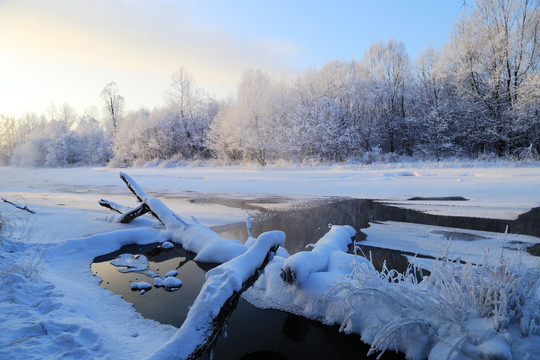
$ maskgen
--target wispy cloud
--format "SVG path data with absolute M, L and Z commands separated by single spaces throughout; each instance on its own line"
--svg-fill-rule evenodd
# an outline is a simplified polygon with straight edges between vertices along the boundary
M 272 72 L 286 72 L 292 70 L 291 61 L 298 53 L 299 49 L 288 39 L 266 39 L 244 42 L 218 29 L 201 28 L 189 18 L 189 7 L 183 7 L 170 2 L 128 1 L 98 1 L 48 0 L 40 1 L 10 0 L 0 4 L 0 45 L 4 50 L 35 58 L 68 62 L 114 69 L 124 71 L 139 71 L 169 74 L 182 64 L 203 82 L 215 81 L 225 83 L 235 82 L 244 69 L 256 67 Z

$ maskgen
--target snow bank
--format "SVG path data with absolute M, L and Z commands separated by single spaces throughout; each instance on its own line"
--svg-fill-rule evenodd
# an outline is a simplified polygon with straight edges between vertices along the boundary
M 302 251 L 293 255 L 286 259 L 280 273 L 281 279 L 286 282 L 296 284 L 302 284 L 308 275 L 314 272 L 327 270 L 330 258 L 334 252 L 348 252 L 348 247 L 352 242 L 352 238 L 356 235 L 356 231 L 350 226 L 332 226 L 330 231 L 315 244 L 311 252 Z
M 166 241 L 166 234 L 150 228 L 124 230 L 77 239 L 66 240 L 56 244 L 27 244 L 1 239 L 0 254 L 0 272 L 2 279 L 0 286 L 0 358 L 5 359 L 15 358 L 28 359 L 85 358 L 145 358 L 152 349 L 139 345 L 161 343 L 174 334 L 175 328 L 146 319 L 136 312 L 130 304 L 99 285 L 101 279 L 90 272 L 89 267 L 94 257 L 117 250 L 127 244 L 146 244 Z
M 284 244 L 285 234 L 279 230 L 261 234 L 256 242 L 243 254 L 209 271 L 206 276 L 206 281 L 189 312 L 185 321 L 182 326 L 170 340 L 148 358 L 151 359 L 185 359 L 196 351 L 196 349 L 207 342 L 215 320 L 218 316 L 222 308 L 235 292 L 241 291 L 243 285 L 259 268 L 270 250 Z

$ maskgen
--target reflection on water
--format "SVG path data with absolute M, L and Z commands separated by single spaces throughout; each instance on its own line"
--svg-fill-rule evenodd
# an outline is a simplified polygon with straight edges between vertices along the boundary
M 143 246 L 135 245 L 126 246 L 116 252 L 95 258 L 91 266 L 92 271 L 103 279 L 102 286 L 121 296 L 127 301 L 134 304 L 135 309 L 146 318 L 153 319 L 161 323 L 168 324 L 179 327 L 184 321 L 187 315 L 188 307 L 192 305 L 205 280 L 205 273 L 218 264 L 196 263 L 193 259 L 195 254 L 188 252 L 177 246 L 171 249 L 164 250 L 157 244 Z M 141 296 L 138 291 L 132 291 L 130 285 L 134 282 L 145 281 L 153 285 L 154 281 L 152 277 L 139 273 L 121 273 L 117 267 L 109 263 L 123 253 L 127 253 L 144 255 L 149 259 L 149 268 L 163 276 L 171 270 L 178 270 L 178 277 L 183 283 L 182 287 L 175 291 L 167 291 L 163 288 L 153 288 Z
M 110 254 L 96 258 L 91 269 L 104 280 L 102 285 L 115 293 L 123 296 L 126 301 L 133 303 L 136 310 L 145 317 L 164 323 L 180 327 L 185 319 L 188 309 L 198 294 L 204 282 L 205 273 L 217 264 L 194 263 L 194 253 L 187 252 L 177 246 L 173 249 L 163 250 L 156 244 L 145 246 L 132 245 Z M 276 310 L 265 310 L 257 309 L 241 298 L 227 323 L 226 336 L 221 335 L 216 342 L 213 356 L 215 360 L 244 359 L 366 359 L 369 346 L 362 343 L 358 335 L 346 335 L 339 332 L 337 326 L 327 326 L 317 322 Z M 304 249 L 307 244 L 315 242 L 328 231 L 328 224 L 350 224 L 357 229 L 368 226 L 369 202 L 354 200 L 339 201 L 322 206 L 276 214 L 265 222 L 253 225 L 253 235 L 257 236 L 264 231 L 281 229 L 287 234 L 286 247 L 291 254 Z M 153 279 L 148 276 L 135 273 L 122 273 L 109 262 L 123 253 L 140 254 L 148 258 L 150 269 L 162 275 L 176 268 L 179 273 L 177 277 L 184 283 L 178 291 L 168 292 L 161 288 L 153 288 L 142 295 L 130 289 L 131 282 L 146 281 L 153 284 Z M 232 226 L 214 228 L 221 236 L 243 240 L 247 239 L 247 231 L 243 223 Z M 404 359 L 402 355 L 387 353 L 381 359 Z M 397 252 L 393 256 L 401 261 L 407 260 Z
M 356 229 L 367 228 L 371 214 L 371 201 L 367 200 L 351 199 L 330 202 L 323 205 L 315 206 L 309 206 L 305 208 L 288 211 L 276 212 L 277 213 L 269 212 L 264 221 L 253 223 L 252 228 L 253 236 L 257 236 L 266 231 L 279 230 L 284 231 L 286 235 L 285 249 L 291 254 L 304 250 L 306 245 L 317 241 L 329 231 L 329 224 L 344 225 L 350 225 Z M 212 228 L 223 236 L 229 238 L 237 239 L 244 242 L 247 238 L 247 230 L 245 224 L 234 224 Z
M 328 326 L 309 319 L 275 310 L 263 310 L 255 308 L 245 301 L 242 298 L 227 324 L 227 337 L 221 336 L 216 343 L 213 359 L 218 360 L 241 359 L 259 360 L 264 359 L 376 359 L 376 355 L 368 357 L 366 355 L 369 350 L 369 346 L 361 342 L 359 335 L 346 335 L 339 332 L 338 326 Z M 380 359 L 404 359 L 404 355 L 388 352 Z
M 183 250 L 178 246 L 172 249 L 164 250 L 157 244 L 143 246 L 133 245 L 127 246 L 113 253 L 96 258 L 91 267 L 93 272 L 103 278 L 102 285 L 117 294 L 122 295 L 125 300 L 134 304 L 135 309 L 145 317 L 162 323 L 180 327 L 186 318 L 187 312 L 203 285 L 205 273 L 217 264 L 202 264 L 193 261 L 194 254 Z M 337 326 L 327 326 L 317 322 L 276 310 L 267 310 L 257 309 L 241 298 L 227 323 L 226 336 L 221 335 L 215 345 L 213 359 L 219 360 L 240 359 L 331 359 L 369 359 L 363 355 L 369 351 L 369 346 L 361 342 L 359 336 L 340 333 Z M 141 281 L 154 282 L 151 277 L 137 273 L 121 273 L 117 267 L 109 263 L 123 253 L 139 254 L 147 257 L 151 270 L 163 275 L 172 270 L 177 269 L 179 273 L 177 277 L 183 281 L 183 286 L 177 291 L 169 292 L 161 288 L 153 288 L 142 295 L 135 291 L 131 291 L 130 286 L 132 282 Z M 381 359 L 389 359 L 404 358 L 390 352 Z

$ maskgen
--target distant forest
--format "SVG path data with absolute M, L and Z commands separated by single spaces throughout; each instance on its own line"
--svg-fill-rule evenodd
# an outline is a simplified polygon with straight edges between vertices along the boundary
M 457 21 L 449 43 L 441 49 L 427 48 L 412 62 L 402 42 L 395 40 L 373 44 L 359 60 L 329 62 L 320 69 L 307 71 L 295 79 L 276 79 L 260 70 L 246 70 L 239 82 L 235 99 L 217 100 L 198 87 L 187 69 L 180 67 L 173 77 L 164 107 L 125 112 L 120 89 L 113 81 L 102 90 L 103 108 L 78 114 L 68 104 L 58 107 L 52 106 L 43 114 L 28 113 L 20 118 L 2 116 L 0 122 L 0 163 L 22 166 L 63 166 L 109 164 L 115 166 L 140 165 L 148 161 L 215 158 L 227 161 L 253 161 L 263 165 L 282 159 L 293 162 L 392 161 L 406 156 L 417 159 L 440 160 L 449 158 L 488 156 L 521 159 L 537 159 L 540 151 L 540 8 L 538 0 L 479 0 Z

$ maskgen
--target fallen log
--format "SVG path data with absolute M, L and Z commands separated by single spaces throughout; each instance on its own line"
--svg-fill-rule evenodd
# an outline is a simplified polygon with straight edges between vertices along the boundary
M 221 332 L 225 324 L 235 308 L 241 294 L 255 282 L 277 250 L 285 242 L 285 234 L 280 231 L 272 231 L 261 234 L 250 248 L 243 254 L 209 271 L 206 275 L 206 281 L 189 312 L 185 321 L 181 327 L 171 339 L 148 358 L 153 360 L 164 359 L 197 359 L 210 350 Z
M 224 238 L 200 223 L 193 216 L 190 221 L 176 214 L 158 199 L 148 194 L 127 174 L 120 173 L 121 178 L 140 203 L 136 208 L 131 209 L 113 202 L 101 199 L 99 204 L 122 215 L 115 220 L 127 223 L 139 216 L 149 212 L 164 225 L 171 236 L 171 240 L 179 244 L 186 250 L 196 253 L 195 261 L 223 263 L 207 272 L 205 284 L 189 311 L 186 319 L 182 326 L 170 340 L 149 357 L 152 359 L 197 359 L 211 349 L 233 311 L 243 291 L 249 288 L 258 278 L 285 240 L 285 234 L 281 231 L 265 232 L 255 239 L 251 233 L 251 225 L 249 214 L 246 221 L 249 235 L 249 246 L 245 246 L 239 241 Z
M 128 188 L 136 197 L 141 204 L 137 207 L 133 209 L 129 209 L 123 206 L 103 199 L 99 201 L 100 205 L 122 214 L 116 221 L 124 223 L 128 223 L 137 217 L 146 213 L 151 213 L 154 217 L 160 221 L 171 234 L 171 241 L 180 245 L 186 250 L 196 253 L 195 261 L 223 263 L 230 260 L 246 251 L 247 247 L 237 240 L 227 239 L 222 237 L 218 234 L 194 219 L 189 220 L 180 216 L 167 207 L 162 201 L 148 194 L 130 177 L 124 173 L 120 173 L 120 177 L 124 182 Z

